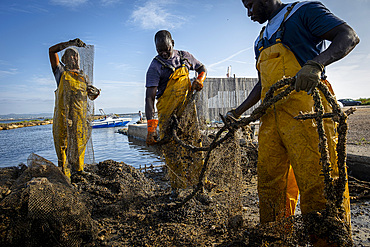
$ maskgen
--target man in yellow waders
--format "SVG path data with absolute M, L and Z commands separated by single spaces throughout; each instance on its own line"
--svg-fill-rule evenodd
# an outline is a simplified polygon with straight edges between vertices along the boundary
M 79 39 L 75 39 L 67 42 L 63 42 L 49 47 L 49 54 L 51 66 L 57 83 L 57 89 L 55 92 L 55 105 L 53 123 L 53 131 L 54 143 L 58 159 L 58 165 L 66 176 L 71 177 L 71 172 L 82 174 L 84 166 L 84 160 L 85 150 L 89 137 L 90 124 L 87 118 L 87 109 L 88 105 L 87 98 L 94 101 L 101 92 L 92 85 L 87 76 L 80 69 L 80 59 L 78 50 L 70 46 L 83 47 L 87 46 Z M 62 57 L 62 65 L 59 61 L 58 52 L 66 49 Z
M 171 116 L 175 113 L 179 118 L 182 114 L 188 97 L 195 90 L 200 91 L 203 87 L 203 82 L 206 76 L 206 68 L 188 52 L 175 50 L 173 49 L 174 43 L 170 33 L 166 30 L 161 30 L 156 33 L 155 38 L 155 44 L 158 55 L 152 61 L 148 69 L 146 77 L 146 88 L 145 111 L 148 126 L 147 143 L 149 145 L 156 143 L 156 133 L 157 125 L 159 125 L 160 137 L 163 138 L 166 134 L 166 129 Z M 200 157 L 194 157 L 201 154 L 195 154 L 183 148 L 180 148 L 180 157 L 193 157 L 187 162 L 177 159 L 171 147 L 175 145 L 173 141 L 164 148 L 166 164 L 168 166 L 172 189 L 183 188 L 197 184 L 203 161 Z M 188 133 L 181 133 L 180 139 L 186 138 L 192 140 L 194 145 L 200 146 L 198 140 L 200 136 L 188 136 Z M 198 73 L 198 77 L 191 83 L 189 76 L 189 70 L 194 70 Z M 158 120 L 154 119 L 154 102 L 157 97 Z M 196 118 L 195 104 L 192 110 L 192 118 Z
M 359 42 L 359 38 L 351 27 L 335 16 L 319 2 L 297 2 L 293 4 L 284 4 L 279 0 L 242 0 L 247 12 L 248 18 L 261 24 L 268 22 L 261 32 L 255 43 L 256 65 L 259 77 L 259 81 L 245 101 L 240 106 L 225 115 L 229 118 L 238 118 L 244 112 L 264 97 L 270 86 L 284 77 L 296 77 L 295 91 L 269 108 L 262 118 L 259 134 L 258 177 L 258 187 L 261 223 L 271 222 L 294 214 L 299 192 L 300 196 L 302 215 L 325 209 L 326 200 L 323 193 L 324 183 L 319 160 L 320 156 L 318 147 L 319 139 L 314 119 L 302 121 L 293 119 L 301 112 L 313 112 L 313 100 L 310 94 L 320 80 L 324 81 L 331 89 L 330 84 L 325 80 L 324 67 L 346 56 Z M 330 160 L 333 170 L 331 175 L 338 178 L 335 147 L 337 140 L 335 125 L 331 119 L 324 119 L 324 126 L 327 137 L 330 154 Z M 350 226 L 350 213 L 348 187 L 347 183 L 344 199 L 345 220 Z M 312 238 L 312 242 L 317 246 L 331 246 L 325 240 Z M 332 41 L 330 46 L 324 51 L 324 40 Z M 331 106 L 324 100 L 324 108 L 326 112 L 331 110 Z

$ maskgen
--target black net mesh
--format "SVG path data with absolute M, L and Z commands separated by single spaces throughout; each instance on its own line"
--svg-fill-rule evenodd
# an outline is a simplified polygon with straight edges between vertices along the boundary
M 1 201 L 1 216 L 2 220 L 0 245 L 5 246 L 79 246 L 90 243 L 94 240 L 94 226 L 91 218 L 90 213 L 76 191 L 71 186 L 65 177 L 55 165 L 39 156 L 32 153 L 28 159 L 28 167 L 14 183 L 11 189 L 11 194 Z

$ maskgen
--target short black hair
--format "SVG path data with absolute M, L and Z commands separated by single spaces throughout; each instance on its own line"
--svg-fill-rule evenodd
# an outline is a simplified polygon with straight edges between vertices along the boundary
M 166 30 L 162 30 L 158 31 L 155 35 L 155 38 L 154 39 L 155 43 L 159 42 L 163 42 L 167 40 L 168 39 L 172 41 L 172 37 L 170 32 Z

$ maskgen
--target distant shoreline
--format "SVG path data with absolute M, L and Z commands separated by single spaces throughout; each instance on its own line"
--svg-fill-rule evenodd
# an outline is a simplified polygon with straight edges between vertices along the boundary
M 46 119 L 42 120 L 38 119 L 28 120 L 24 120 L 18 119 L 19 121 L 16 120 L 12 122 L 8 123 L 1 123 L 1 120 L 0 123 L 0 131 L 3 130 L 18 129 L 16 128 L 31 127 L 35 126 L 44 125 L 53 124 L 53 119 Z M 97 116 L 93 116 L 93 120 L 100 119 L 104 117 L 100 115 L 95 115 Z
M 17 129 L 18 128 L 29 127 L 41 125 L 46 125 L 54 123 L 52 119 L 48 119 L 46 120 L 37 120 L 23 121 L 7 123 L 0 123 L 0 131 L 3 130 Z

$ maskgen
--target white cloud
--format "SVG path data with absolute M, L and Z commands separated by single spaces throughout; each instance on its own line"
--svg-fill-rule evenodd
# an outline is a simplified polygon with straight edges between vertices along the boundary
M 229 61 L 236 56 L 244 52 L 253 48 L 254 47 L 248 47 L 250 48 L 246 48 L 239 51 L 235 53 L 224 59 L 212 64 L 208 65 L 207 68 L 212 69 L 212 67 L 216 67 L 218 65 Z
M 149 0 L 142 6 L 138 7 L 133 12 L 131 16 L 131 21 L 139 26 L 144 29 L 159 29 L 157 28 L 166 29 L 174 29 L 180 27 L 184 23 L 186 19 L 182 16 L 172 15 L 173 11 L 169 7 L 170 4 L 173 4 L 173 2 L 164 0 Z
M 58 5 L 69 7 L 76 7 L 81 5 L 82 4 L 86 3 L 89 0 L 51 0 L 51 3 Z
M 18 70 L 16 69 L 11 69 L 7 70 L 0 70 L 0 77 L 8 75 L 14 75 L 18 73 Z
M 104 6 L 114 5 L 115 4 L 120 2 L 120 0 L 101 0 L 101 4 Z

